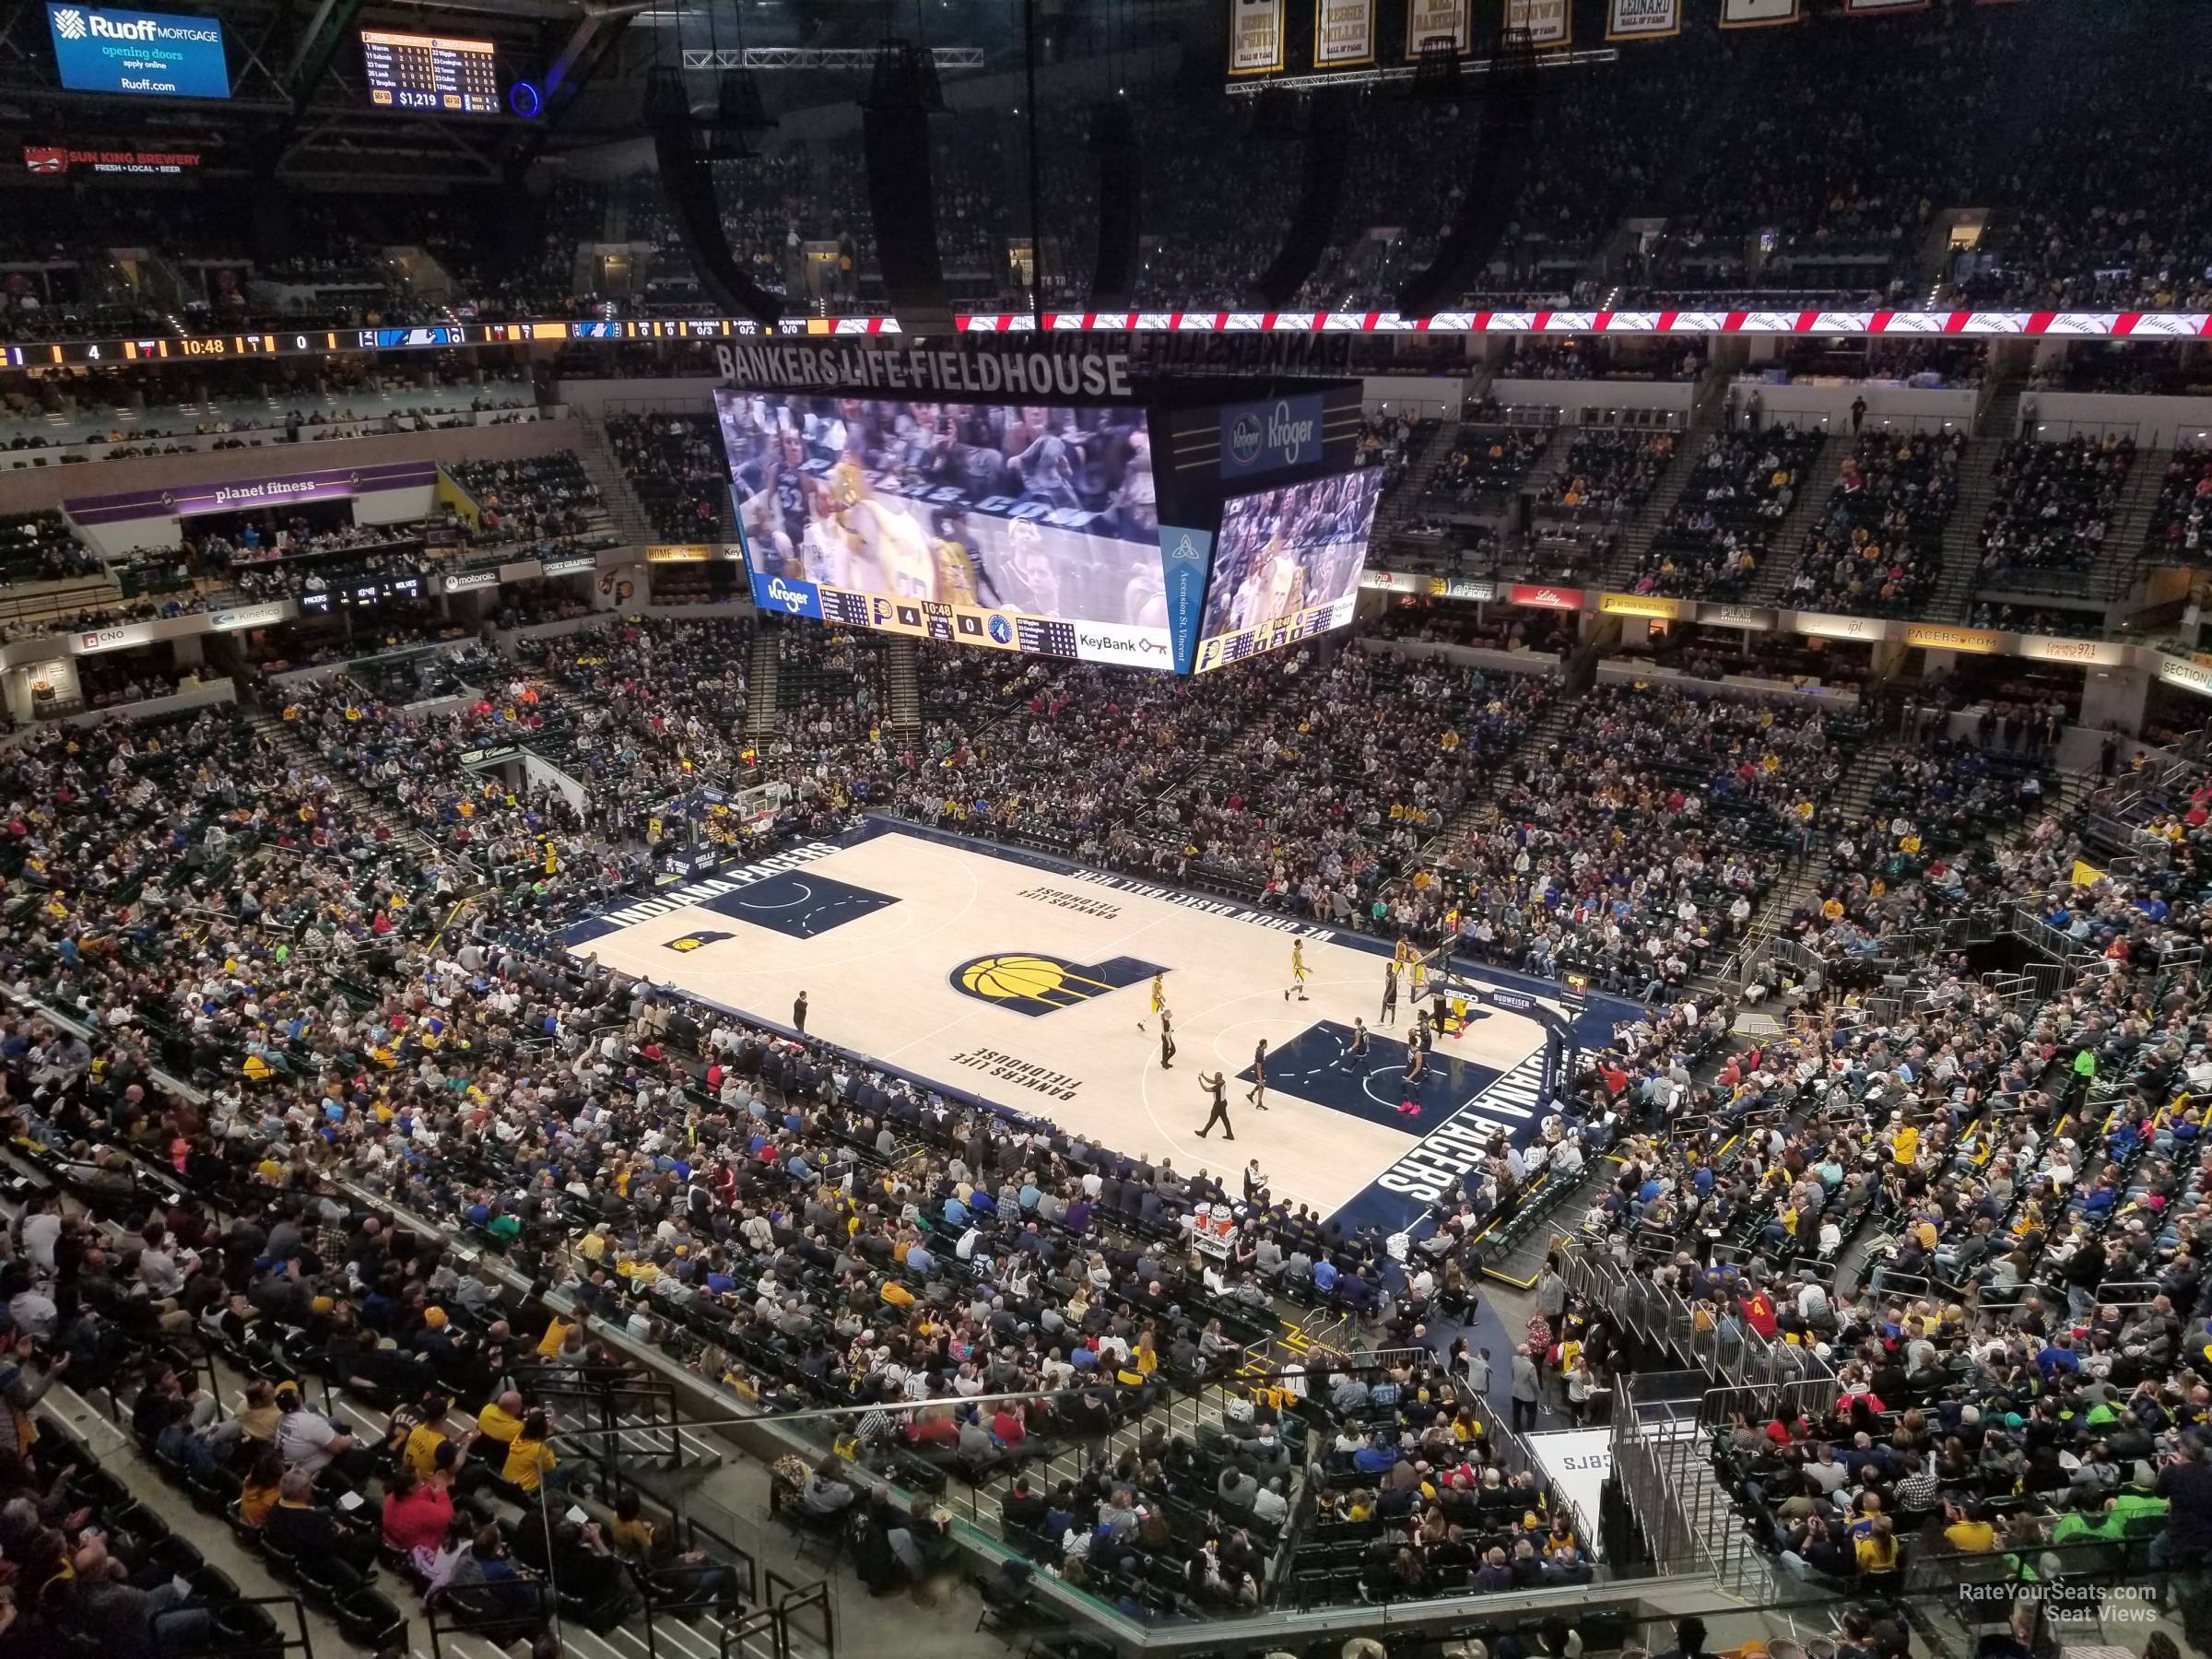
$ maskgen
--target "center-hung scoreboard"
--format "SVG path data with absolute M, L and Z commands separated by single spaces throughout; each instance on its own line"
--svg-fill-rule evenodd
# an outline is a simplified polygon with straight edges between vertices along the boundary
M 1343 627 L 1353 618 L 1382 474 L 1355 465 L 1361 418 L 1359 382 L 1279 378 L 1139 379 L 1122 354 L 1048 337 L 948 351 L 905 346 L 827 348 L 757 343 L 733 354 L 715 407 L 729 460 L 731 500 L 755 605 L 765 612 L 990 650 L 1190 674 L 1206 672 Z

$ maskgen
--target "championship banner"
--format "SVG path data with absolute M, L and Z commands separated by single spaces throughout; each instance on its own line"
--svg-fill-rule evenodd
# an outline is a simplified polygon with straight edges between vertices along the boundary
M 1449 39 L 1456 54 L 1464 54 L 1470 50 L 1470 0 L 1408 0 L 1405 56 L 1409 63 L 1419 59 L 1422 46 L 1430 41 Z
M 1724 0 L 1720 26 L 1724 28 L 1759 27 L 1798 21 L 1801 15 L 1801 0 Z
M 1509 33 L 1524 32 L 1531 45 L 1539 49 L 1563 47 L 1571 42 L 1571 0 L 1505 0 L 1504 27 Z
M 1278 73 L 1284 66 L 1285 38 L 1283 0 L 1232 0 L 1232 33 L 1230 74 L 1236 76 Z
M 1373 0 L 1315 0 L 1314 64 L 1317 70 L 1370 65 L 1374 57 L 1374 23 Z
M 1660 39 L 1677 35 L 1680 29 L 1680 0 L 1612 0 L 1607 32 L 1607 41 Z

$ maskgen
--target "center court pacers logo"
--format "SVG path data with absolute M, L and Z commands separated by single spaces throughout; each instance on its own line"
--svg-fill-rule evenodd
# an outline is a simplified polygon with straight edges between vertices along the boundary
M 665 942 L 665 948 L 683 953 L 693 952 L 713 943 L 732 938 L 734 935 L 727 932 L 702 930 L 685 934 Z
M 949 981 L 959 993 L 1033 1018 L 1092 999 L 1139 982 L 1163 970 L 1154 964 L 1129 957 L 1116 957 L 1094 965 L 1075 964 L 1060 957 L 1030 952 L 979 956 L 952 969 Z

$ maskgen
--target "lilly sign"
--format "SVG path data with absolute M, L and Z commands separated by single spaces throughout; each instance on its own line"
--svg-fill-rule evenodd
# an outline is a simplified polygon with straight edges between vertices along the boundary
M 818 620 L 823 618 L 819 589 L 809 581 L 775 575 L 765 575 L 756 571 L 752 575 L 753 598 L 758 610 L 791 617 L 802 617 Z
M 1323 450 L 1323 398 L 1310 394 L 1223 406 L 1220 418 L 1220 476 L 1226 479 L 1241 479 L 1320 463 Z
M 69 89 L 93 93 L 228 99 L 230 90 L 221 23 L 214 18 L 146 11 L 106 9 L 50 0 L 46 10 L 62 85 Z

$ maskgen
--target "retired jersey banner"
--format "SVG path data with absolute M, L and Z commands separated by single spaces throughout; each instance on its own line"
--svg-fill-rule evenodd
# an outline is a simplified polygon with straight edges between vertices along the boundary
M 1455 53 L 1465 54 L 1470 48 L 1470 0 L 1408 0 L 1405 53 L 1408 62 L 1418 60 L 1424 45 L 1432 41 L 1451 40 Z
M 1232 36 L 1230 72 L 1233 75 L 1275 74 L 1284 68 L 1284 0 L 1232 0 Z
M 1565 46 L 1571 41 L 1571 0 L 1505 0 L 1504 28 L 1510 32 L 1525 32 L 1532 46 L 1541 49 Z
M 1932 0 L 1845 0 L 1844 12 L 1851 16 L 1870 16 L 1927 9 Z
M 1795 22 L 1801 15 L 1801 0 L 1723 0 L 1721 28 L 1756 27 Z
M 1680 28 L 1680 0 L 1611 0 L 1607 39 L 1611 41 L 1667 38 L 1678 34 Z
M 1316 68 L 1337 68 L 1371 64 L 1374 56 L 1374 16 L 1372 0 L 1316 0 L 1313 55 Z

